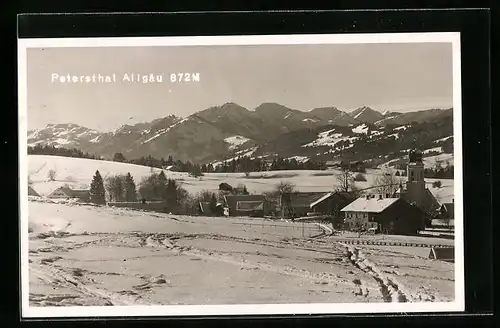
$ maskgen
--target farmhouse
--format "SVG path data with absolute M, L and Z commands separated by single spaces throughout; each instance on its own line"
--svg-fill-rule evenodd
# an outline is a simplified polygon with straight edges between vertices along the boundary
M 280 209 L 282 217 L 298 217 L 310 215 L 328 215 L 339 214 L 339 210 L 351 202 L 352 198 L 348 194 L 337 192 L 295 192 L 293 193 L 286 193 L 281 195 L 278 205 Z
M 88 202 L 90 199 L 90 191 L 86 189 L 82 190 L 71 189 L 71 188 L 67 186 L 63 186 L 58 188 L 46 197 L 53 199 L 60 199 L 67 198 L 65 199 L 72 198 L 76 198 L 81 201 Z
M 438 213 L 431 223 L 434 226 L 447 226 L 451 227 L 454 226 L 454 202 L 450 203 L 443 203 L 440 208 Z
M 268 208 L 266 201 L 264 196 L 260 195 L 225 195 L 224 198 L 224 204 L 227 209 L 227 216 L 243 216 L 264 217 L 267 212 Z
M 336 161 L 331 160 L 327 161 L 326 160 L 325 166 L 326 164 L 326 167 L 331 169 L 334 168 L 339 168 L 341 166 L 341 162 L 340 161 Z
M 33 186 L 28 186 L 28 196 L 35 196 L 40 197 L 40 195 L 31 187 Z
M 392 197 L 388 198 L 381 195 L 368 195 L 359 198 L 345 207 L 341 210 L 345 215 L 345 226 L 350 230 L 366 230 L 372 228 L 385 233 L 396 234 L 416 234 L 418 230 L 424 229 L 425 225 L 425 214 L 419 207 L 410 204 L 402 199 Z
M 71 190 L 69 187 L 63 186 L 58 188 L 48 195 L 47 197 L 52 199 L 61 198 L 70 198 L 72 197 Z
M 409 153 L 407 167 L 407 175 L 408 179 L 406 183 L 406 187 L 401 186 L 396 192 L 394 196 L 402 199 L 411 204 L 414 204 L 420 208 L 426 213 L 432 214 L 438 211 L 440 205 L 434 196 L 426 186 L 426 183 L 424 179 L 424 165 L 422 159 L 422 153 L 420 150 L 413 148 Z

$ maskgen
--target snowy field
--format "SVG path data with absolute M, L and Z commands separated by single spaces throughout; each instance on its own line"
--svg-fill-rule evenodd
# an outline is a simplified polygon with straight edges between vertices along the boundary
M 59 187 L 66 184 L 76 188 L 84 188 L 89 186 L 95 171 L 99 170 L 104 179 L 107 175 L 131 173 L 137 184 L 145 177 L 151 174 L 151 168 L 138 165 L 116 162 L 42 155 L 28 155 L 28 173 L 33 183 L 33 187 L 41 196 L 46 196 Z M 335 175 L 339 172 L 335 170 L 318 171 L 306 170 L 291 171 L 284 171 L 251 172 L 248 177 L 243 173 L 208 173 L 199 178 L 191 177 L 187 173 L 165 171 L 166 175 L 170 178 L 176 179 L 187 191 L 193 194 L 206 190 L 217 191 L 220 183 L 225 182 L 233 186 L 240 184 L 245 184 L 249 192 L 257 194 L 272 191 L 279 182 L 284 180 L 294 184 L 298 191 L 309 192 L 328 192 L 335 188 L 338 183 Z M 454 198 L 453 193 L 454 184 L 452 179 L 440 179 L 442 183 L 442 188 L 433 188 L 431 183 L 437 179 L 426 179 L 429 190 L 442 202 L 450 202 Z M 367 170 L 367 174 L 365 174 L 366 182 L 356 182 L 357 188 L 367 188 L 372 186 L 376 177 L 382 175 L 384 170 Z M 56 171 L 56 181 L 48 181 L 47 176 L 50 169 Z M 160 169 L 153 169 L 154 172 L 159 173 Z M 405 178 L 401 177 L 404 183 Z
M 453 264 L 429 260 L 422 256 L 414 255 L 397 247 L 377 248 L 373 247 L 343 245 L 322 235 L 323 230 L 313 224 L 278 222 L 258 219 L 191 217 L 149 213 L 125 209 L 74 204 L 50 203 L 43 199 L 29 198 L 29 293 L 31 306 L 118 305 L 225 304 L 373 302 L 453 301 Z

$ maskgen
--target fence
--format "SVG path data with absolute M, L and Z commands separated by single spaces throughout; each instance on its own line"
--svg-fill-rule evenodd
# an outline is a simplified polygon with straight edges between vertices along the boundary
M 317 224 L 301 222 L 300 223 L 288 222 L 290 223 L 275 222 L 271 222 L 263 220 L 260 222 L 233 222 L 232 224 L 241 226 L 247 228 L 262 229 L 271 228 L 275 233 L 280 235 L 298 238 L 310 238 L 318 236 L 323 234 L 323 230 Z
M 148 202 L 144 203 L 140 202 L 108 202 L 107 205 L 110 206 L 124 208 L 129 208 L 138 210 L 151 211 L 163 212 L 166 210 L 166 206 L 165 202 L 161 201 L 151 201 L 153 202 Z

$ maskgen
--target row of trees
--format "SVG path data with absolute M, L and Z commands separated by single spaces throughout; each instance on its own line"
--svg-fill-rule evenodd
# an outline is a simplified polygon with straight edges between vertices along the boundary
M 210 202 L 212 210 L 216 211 L 216 204 L 222 201 L 224 195 L 231 194 L 249 194 L 245 185 L 241 184 L 229 191 L 221 191 L 217 193 L 207 191 L 203 191 L 195 195 L 188 193 L 176 180 L 168 178 L 162 170 L 159 174 L 152 173 L 148 176 L 143 178 L 137 188 L 133 178 L 130 173 L 114 175 L 103 178 L 98 170 L 96 172 L 90 186 L 91 201 L 97 204 L 105 204 L 107 200 L 115 202 L 151 201 L 165 201 L 165 206 L 171 212 L 175 214 L 186 214 L 191 215 L 199 213 L 199 202 Z
M 223 173 L 242 172 L 276 171 L 277 170 L 322 170 L 326 169 L 326 163 L 323 161 L 319 161 L 309 160 L 302 162 L 294 158 L 289 159 L 277 156 L 270 164 L 261 158 L 251 158 L 247 156 L 243 156 L 230 161 L 226 161 L 214 167 L 210 164 L 207 166 L 202 165 L 202 172 L 219 172 Z
M 95 159 L 102 159 L 101 157 L 94 154 L 90 154 L 86 152 L 81 151 L 80 149 L 74 148 L 69 148 L 71 149 L 61 147 L 57 147 L 50 145 L 44 145 L 38 144 L 34 146 L 28 146 L 27 151 L 29 155 L 48 155 L 59 156 L 80 158 Z

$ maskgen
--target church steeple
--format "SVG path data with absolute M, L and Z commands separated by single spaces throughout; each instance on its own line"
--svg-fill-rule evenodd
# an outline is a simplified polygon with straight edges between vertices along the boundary
M 408 183 L 419 182 L 424 182 L 424 167 L 422 157 L 422 152 L 417 148 L 416 143 L 416 138 L 414 138 L 413 143 L 413 147 L 409 152 L 407 169 Z
M 412 202 L 420 206 L 425 196 L 426 190 L 424 178 L 424 168 L 422 152 L 418 148 L 416 144 L 416 140 L 414 137 L 413 145 L 412 149 L 409 151 L 407 169 L 407 175 L 408 179 L 406 184 L 407 198 Z

